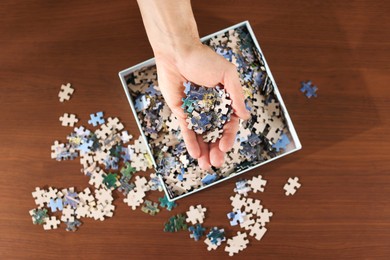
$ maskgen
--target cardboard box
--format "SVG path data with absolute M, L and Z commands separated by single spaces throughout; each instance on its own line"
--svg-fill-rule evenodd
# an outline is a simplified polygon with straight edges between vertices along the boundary
M 202 42 L 206 41 L 217 35 L 239 27 L 245 26 L 250 34 L 255 45 L 262 58 L 268 78 L 273 84 L 274 92 L 278 100 L 286 122 L 290 138 L 290 143 L 287 148 L 282 154 L 263 162 L 256 164 L 256 165 L 231 174 L 224 178 L 216 181 L 206 186 L 201 187 L 184 194 L 174 197 L 171 196 L 161 176 L 160 179 L 164 185 L 163 184 L 164 190 L 168 197 L 171 201 L 176 200 L 195 193 L 204 189 L 212 186 L 256 168 L 264 164 L 272 161 L 294 152 L 302 148 L 301 144 L 298 137 L 292 122 L 271 72 L 251 27 L 248 21 L 245 21 L 202 38 Z M 146 61 L 119 72 L 119 76 L 132 111 L 134 115 L 144 141 L 148 144 L 147 150 L 151 157 L 155 168 L 157 166 L 149 144 L 144 132 L 143 131 L 135 107 L 134 102 L 129 90 L 126 80 L 129 75 L 130 74 L 143 68 L 155 65 L 155 59 L 153 58 Z

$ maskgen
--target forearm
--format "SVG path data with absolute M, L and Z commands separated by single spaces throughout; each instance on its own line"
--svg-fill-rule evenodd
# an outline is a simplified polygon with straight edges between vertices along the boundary
M 199 36 L 195 20 L 193 14 L 190 0 L 138 0 L 138 3 L 141 13 L 146 31 L 155 56 L 158 57 L 162 55 L 174 57 L 179 54 L 183 54 L 195 44 L 199 43 Z

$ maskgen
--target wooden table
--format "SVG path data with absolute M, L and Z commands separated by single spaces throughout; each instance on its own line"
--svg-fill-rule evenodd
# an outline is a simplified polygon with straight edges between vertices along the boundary
M 250 21 L 268 61 L 303 145 L 303 150 L 245 174 L 246 178 L 261 174 L 269 181 L 265 193 L 255 195 L 275 214 L 262 241 L 251 240 L 249 247 L 238 256 L 247 259 L 306 259 L 387 258 L 390 253 L 390 134 L 390 89 L 390 36 L 389 1 L 280 1 L 194 1 L 193 6 L 201 37 L 244 20 Z M 123 203 L 121 195 L 117 195 L 115 216 L 103 222 L 89 220 L 75 233 L 66 232 L 63 224 L 58 230 L 46 231 L 32 223 L 28 211 L 36 206 L 30 193 L 37 187 L 75 187 L 80 190 L 88 186 L 88 179 L 81 174 L 79 160 L 60 162 L 50 159 L 50 147 L 54 140 L 64 140 L 70 129 L 60 125 L 58 117 L 65 112 L 76 113 L 85 126 L 90 113 L 102 110 L 109 116 L 119 116 L 133 136 L 139 134 L 117 74 L 121 70 L 152 57 L 152 52 L 147 39 L 136 1 L 4 1 L 0 2 L 0 102 L 1 106 L 0 155 L 1 174 L 0 259 L 26 258 L 31 259 L 66 258 L 94 259 L 119 257 L 131 259 L 221 258 L 228 256 L 221 248 L 214 252 L 207 252 L 204 242 L 194 242 L 186 231 L 168 235 L 162 231 L 164 222 L 175 213 L 183 212 L 191 205 L 201 203 L 208 208 L 206 226 L 210 227 L 216 225 L 225 227 L 229 236 L 240 229 L 229 226 L 226 216 L 230 209 L 229 198 L 233 193 L 234 179 L 179 201 L 179 207 L 172 212 L 163 211 L 154 218 L 138 210 L 133 211 Z M 290 176 L 300 176 L 303 186 L 293 197 L 285 197 L 282 186 Z M 318 98 L 309 100 L 299 91 L 301 80 L 311 79 L 319 87 Z M 60 84 L 70 81 L 76 90 L 70 102 L 60 103 L 57 97 Z

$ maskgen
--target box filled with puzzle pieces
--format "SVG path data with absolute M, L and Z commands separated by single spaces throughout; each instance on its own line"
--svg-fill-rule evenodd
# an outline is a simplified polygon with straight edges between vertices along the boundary
M 189 155 L 184 144 L 177 119 L 171 112 L 158 87 L 158 83 L 155 60 L 151 59 L 120 72 L 119 75 L 131 108 L 134 114 L 142 136 L 147 145 L 148 151 L 167 195 L 170 200 L 176 200 L 189 195 L 260 166 L 266 163 L 301 149 L 301 145 L 296 132 L 273 77 L 248 21 L 246 21 L 202 38 L 203 43 L 211 48 L 217 53 L 236 65 L 245 94 L 247 108 L 251 114 L 251 119 L 241 122 L 234 146 L 225 156 L 225 162 L 222 167 L 204 171 L 198 166 L 198 162 Z M 198 90 L 189 82 L 185 82 L 182 91 L 187 94 L 187 98 L 183 100 L 183 107 L 188 112 L 190 106 L 193 111 L 193 100 L 186 107 L 186 101 L 194 99 L 204 101 L 212 95 L 221 97 L 219 89 L 207 91 Z M 201 131 L 212 118 L 195 117 L 193 112 L 190 123 L 195 131 Z M 215 129 L 204 137 L 204 141 L 215 141 L 223 127 Z M 220 121 L 227 122 L 229 109 L 224 108 L 225 112 L 220 113 Z

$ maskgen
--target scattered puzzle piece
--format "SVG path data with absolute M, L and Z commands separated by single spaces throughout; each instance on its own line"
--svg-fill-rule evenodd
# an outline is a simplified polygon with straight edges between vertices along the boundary
M 246 197 L 248 194 L 252 189 L 247 180 L 240 180 L 236 182 L 236 188 L 233 190 L 237 193 L 242 195 Z
M 293 195 L 295 194 L 297 190 L 301 187 L 301 184 L 299 182 L 299 178 L 297 177 L 293 177 L 295 178 L 289 178 L 287 183 L 284 185 L 283 189 L 285 190 L 285 194 L 286 196 Z
M 45 223 L 43 225 L 44 230 L 46 230 L 57 229 L 59 224 L 60 224 L 60 220 L 59 220 L 54 216 L 50 216 L 52 217 L 49 217 L 45 219 Z
M 315 86 L 313 86 L 311 81 L 310 80 L 306 82 L 301 82 L 301 87 L 300 91 L 305 94 L 307 98 L 316 97 L 317 97 L 316 91 L 319 89 Z
M 159 198 L 160 206 L 167 209 L 169 211 L 170 211 L 177 206 L 177 203 L 174 201 L 169 201 L 167 196 L 166 195 L 162 198 Z
M 75 220 L 72 222 L 66 222 L 67 228 L 66 226 L 66 231 L 70 231 L 75 232 L 78 228 L 79 226 L 80 228 L 81 222 L 79 220 Z
M 164 224 L 164 232 L 176 232 L 178 231 L 187 229 L 187 226 L 186 221 L 184 216 L 180 214 L 174 216 L 172 216 L 167 223 Z
M 262 176 L 261 175 L 255 176 L 250 180 L 248 182 L 253 192 L 256 193 L 259 191 L 260 192 L 264 192 L 264 189 L 267 182 L 266 180 L 262 179 Z
M 232 256 L 237 253 L 244 250 L 249 242 L 249 240 L 247 240 L 247 234 L 245 233 L 237 232 L 237 235 L 227 240 L 227 246 L 225 247 L 225 251 L 229 253 L 229 256 Z
M 197 207 L 191 206 L 190 205 L 189 211 L 186 212 L 187 217 L 186 221 L 189 223 L 191 223 L 194 225 L 199 222 L 199 223 L 203 223 L 205 216 L 206 208 L 204 208 L 200 205 L 195 206 Z
M 227 241 L 226 240 L 225 232 L 223 228 L 213 227 L 207 235 L 207 239 L 209 240 L 211 244 L 216 246 L 215 248 L 211 247 L 212 249 L 216 249 L 219 245 L 220 246 L 223 241 Z M 209 244 L 205 242 L 207 241 L 204 242 L 207 244 Z M 209 251 L 211 250 L 209 249 L 208 249 Z
M 70 83 L 65 84 L 67 85 L 61 85 L 61 89 L 58 95 L 60 103 L 61 102 L 68 101 L 71 97 L 74 91 L 74 89 L 72 88 Z
M 68 126 L 73 127 L 78 121 L 78 120 L 74 114 L 63 113 L 65 114 L 58 119 L 61 121 L 62 126 Z
M 206 229 L 200 224 L 196 224 L 195 226 L 191 226 L 187 229 L 191 232 L 190 237 L 197 241 L 203 236 Z
M 152 202 L 148 200 L 145 200 L 143 207 L 141 209 L 142 212 L 149 214 L 153 216 L 157 214 L 160 210 L 158 208 L 158 203 Z
M 90 121 L 89 119 L 88 123 L 94 126 L 97 126 L 105 123 L 104 116 L 103 118 L 104 114 L 101 110 L 101 112 L 97 112 L 96 114 L 90 114 Z
M 244 219 L 244 216 L 247 214 L 240 211 L 235 211 L 237 212 L 231 212 L 227 214 L 227 216 L 230 221 L 230 225 L 233 226 L 240 224 L 238 223 L 243 223 Z
M 43 225 L 48 217 L 49 217 L 47 213 L 47 209 L 34 209 L 30 211 L 30 214 L 32 217 L 33 224 Z

